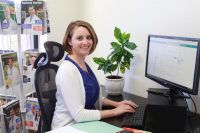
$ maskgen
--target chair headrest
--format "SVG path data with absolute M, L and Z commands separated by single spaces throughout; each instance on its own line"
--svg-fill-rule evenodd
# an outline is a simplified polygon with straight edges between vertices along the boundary
M 35 69 L 41 66 L 43 66 L 49 63 L 49 60 L 47 59 L 48 57 L 46 53 L 43 52 L 39 54 L 34 63 L 33 68 L 35 68 Z
M 48 41 L 44 43 L 44 45 L 46 52 L 48 56 L 49 61 L 53 61 L 55 62 L 59 61 L 63 58 L 64 54 L 64 50 L 62 45 L 59 43 L 52 41 Z
M 44 52 L 39 55 L 35 61 L 33 68 L 35 68 L 49 64 L 51 61 L 55 62 L 59 61 L 63 58 L 64 54 L 64 50 L 61 44 L 53 41 L 46 41 L 44 44 L 44 45 L 46 52 L 45 54 Z

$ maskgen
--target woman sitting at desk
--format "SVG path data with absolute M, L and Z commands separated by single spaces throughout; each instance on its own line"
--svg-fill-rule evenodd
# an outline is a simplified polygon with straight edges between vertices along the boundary
M 57 73 L 56 78 L 57 91 L 56 95 L 57 101 L 53 119 L 52 122 L 52 130 L 67 125 L 79 122 L 98 120 L 105 118 L 117 116 L 127 112 L 134 112 L 137 105 L 131 101 L 123 100 L 125 101 L 117 102 L 113 101 L 106 98 L 102 98 L 101 90 L 98 82 L 93 72 L 89 66 L 85 61 L 86 56 L 90 54 L 95 50 L 98 40 L 97 36 L 93 28 L 89 23 L 82 21 L 75 21 L 70 23 L 66 31 L 64 39 L 63 44 L 65 50 L 68 54 L 65 59 L 60 66 Z M 102 105 L 107 105 L 115 107 L 114 109 L 106 110 L 100 110 Z

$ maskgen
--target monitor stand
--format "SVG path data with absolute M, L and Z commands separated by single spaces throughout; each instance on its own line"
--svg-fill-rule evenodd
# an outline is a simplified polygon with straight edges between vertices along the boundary
M 174 103 L 176 99 L 183 99 L 190 98 L 190 97 L 183 95 L 183 93 L 174 89 L 170 88 L 172 89 L 161 89 L 151 88 L 146 91 L 149 93 L 150 93 L 163 96 L 167 97 L 169 101 L 169 103 L 173 104 Z
M 167 95 L 168 95 L 169 91 L 168 89 L 161 89 L 153 88 L 149 88 L 148 92 L 148 99 L 146 109 L 146 121 L 145 128 L 146 130 L 155 129 L 153 130 L 159 133 L 166 133 L 163 131 L 166 131 L 168 133 L 174 131 L 178 131 L 175 133 L 177 133 L 181 132 L 185 130 L 185 128 L 187 117 L 187 104 L 185 99 L 178 97 L 178 95 L 174 95 L 173 97 L 177 97 L 173 102 L 169 102 L 169 99 Z

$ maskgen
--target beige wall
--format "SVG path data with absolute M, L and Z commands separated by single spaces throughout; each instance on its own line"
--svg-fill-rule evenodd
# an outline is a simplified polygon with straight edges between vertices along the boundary
M 62 43 L 62 42 L 67 25 L 73 20 L 80 19 L 80 15 L 81 11 L 80 7 L 81 7 L 79 0 L 57 0 L 59 1 L 51 0 L 47 0 L 47 7 L 49 12 L 49 16 L 51 29 L 50 28 L 51 32 L 52 33 L 48 34 L 48 40 L 51 41 L 56 41 Z

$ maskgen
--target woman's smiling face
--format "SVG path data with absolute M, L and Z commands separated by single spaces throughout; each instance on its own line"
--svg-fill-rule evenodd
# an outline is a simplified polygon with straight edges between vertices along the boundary
M 81 27 L 76 27 L 73 29 L 73 33 L 71 39 L 68 40 L 70 45 L 71 45 L 72 49 L 72 54 L 76 54 L 75 55 L 84 57 L 88 55 L 89 55 L 91 49 L 93 44 L 93 41 L 90 33 L 87 28 L 80 26 Z

